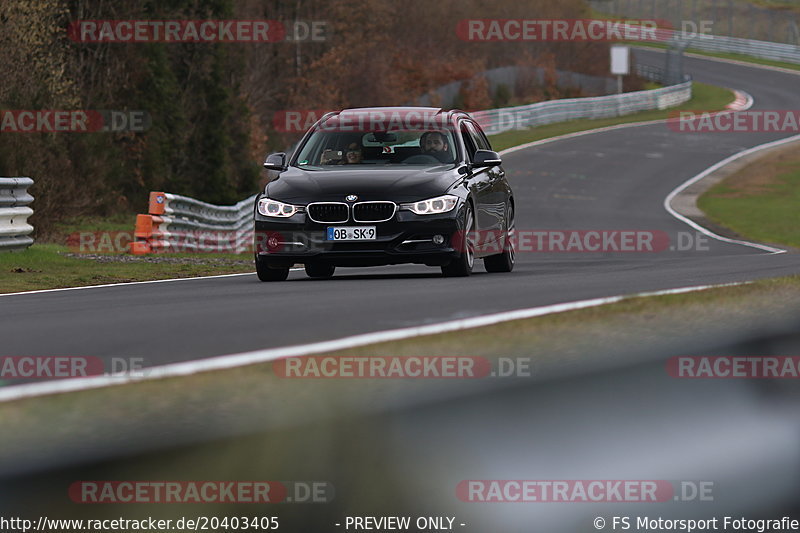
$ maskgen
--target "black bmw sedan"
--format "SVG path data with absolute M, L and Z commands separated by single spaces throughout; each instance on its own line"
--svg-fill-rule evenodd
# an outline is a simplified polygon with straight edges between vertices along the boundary
M 514 199 L 499 158 L 477 123 L 466 112 L 417 107 L 351 109 L 325 114 L 304 136 L 289 160 L 284 153 L 269 154 L 263 167 L 279 173 L 255 200 L 255 263 L 260 281 L 285 281 L 293 264 L 303 264 L 309 277 L 324 278 L 333 276 L 336 267 L 356 267 L 411 263 L 440 267 L 444 276 L 469 276 L 476 258 L 482 258 L 487 272 L 510 272 L 514 265 Z

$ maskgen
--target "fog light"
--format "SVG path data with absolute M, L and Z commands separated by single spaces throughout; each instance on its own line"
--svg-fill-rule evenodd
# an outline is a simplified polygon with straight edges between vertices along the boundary
M 444 240 L 444 236 L 438 234 L 433 236 L 432 241 L 434 244 L 439 245 L 443 244 Z
M 279 243 L 278 239 L 275 237 L 270 237 L 267 242 L 267 245 L 269 249 L 275 249 L 278 247 Z

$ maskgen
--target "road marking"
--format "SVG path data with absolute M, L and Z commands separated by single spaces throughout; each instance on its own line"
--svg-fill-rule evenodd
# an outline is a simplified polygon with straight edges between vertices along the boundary
M 744 285 L 752 282 L 687 287 L 598 298 L 509 311 L 425 325 L 369 333 L 307 344 L 258 350 L 249 352 L 211 357 L 204 359 L 144 368 L 142 376 L 96 376 L 43 382 L 0 388 L 0 402 L 12 401 L 24 398 L 94 389 L 158 379 L 192 375 L 196 373 L 223 370 L 267 362 L 290 357 L 297 357 L 352 348 L 373 344 L 487 326 L 510 321 L 537 317 L 600 306 L 619 302 L 626 299 L 687 293 L 716 288 Z
M 137 285 L 159 283 L 220 278 L 255 275 L 255 272 L 248 272 L 246 273 L 238 273 L 219 275 L 167 279 L 127 282 L 71 287 L 26 291 L 10 293 L 0 293 L 0 297 L 7 296 L 24 295 L 78 290 L 102 288 Z M 289 271 L 302 271 L 302 268 L 293 268 Z
M 139 281 L 94 285 L 48 289 L 35 290 L 10 293 L 1 293 L 0 297 L 7 296 L 23 295 L 67 291 L 102 288 L 146 284 L 203 279 L 208 279 L 229 277 L 249 275 L 255 274 L 254 273 L 240 273 L 197 277 L 156 280 Z
M 771 254 L 777 254 L 786 253 L 787 250 L 766 245 L 746 241 L 727 238 L 714 233 L 706 228 L 686 217 L 680 214 L 671 207 L 672 200 L 681 192 L 693 184 L 703 179 L 717 170 L 745 156 L 767 149 L 800 140 L 800 135 L 795 136 L 764 144 L 742 151 L 727 158 L 710 167 L 677 187 L 666 197 L 663 204 L 665 208 L 671 215 L 695 229 L 706 235 L 719 241 L 747 246 L 763 250 Z

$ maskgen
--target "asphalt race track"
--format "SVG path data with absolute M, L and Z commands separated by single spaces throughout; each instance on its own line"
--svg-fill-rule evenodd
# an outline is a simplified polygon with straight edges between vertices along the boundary
M 39 355 L 78 355 L 108 357 L 144 357 L 148 366 L 344 337 L 355 334 L 425 324 L 497 312 L 598 297 L 680 287 L 742 281 L 800 273 L 800 253 L 770 254 L 752 247 L 721 242 L 702 236 L 699 249 L 645 253 L 520 253 L 513 274 L 486 274 L 478 261 L 472 278 L 443 279 L 438 269 L 416 266 L 338 270 L 333 280 L 310 280 L 303 271 L 292 272 L 287 283 L 260 283 L 254 274 L 248 275 L 0 297 L 2 356 Z M 671 244 L 700 234 L 672 216 L 663 207 L 664 198 L 679 185 L 732 154 L 792 134 L 744 133 L 680 133 L 662 123 L 603 132 L 554 142 L 510 153 L 503 160 L 516 195 L 517 230 L 656 230 L 668 233 Z M 686 57 L 686 68 L 696 81 L 747 91 L 755 100 L 754 109 L 796 109 L 800 106 L 797 75 Z M 637 51 L 640 62 L 662 66 L 662 53 Z

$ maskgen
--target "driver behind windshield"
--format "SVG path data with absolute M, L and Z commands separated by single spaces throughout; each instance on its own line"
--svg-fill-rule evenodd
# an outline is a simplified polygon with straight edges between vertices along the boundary
M 450 153 L 448 140 L 446 135 L 438 131 L 430 131 L 423 134 L 420 138 L 420 144 L 423 154 L 432 156 L 444 163 L 452 162 L 452 157 Z

